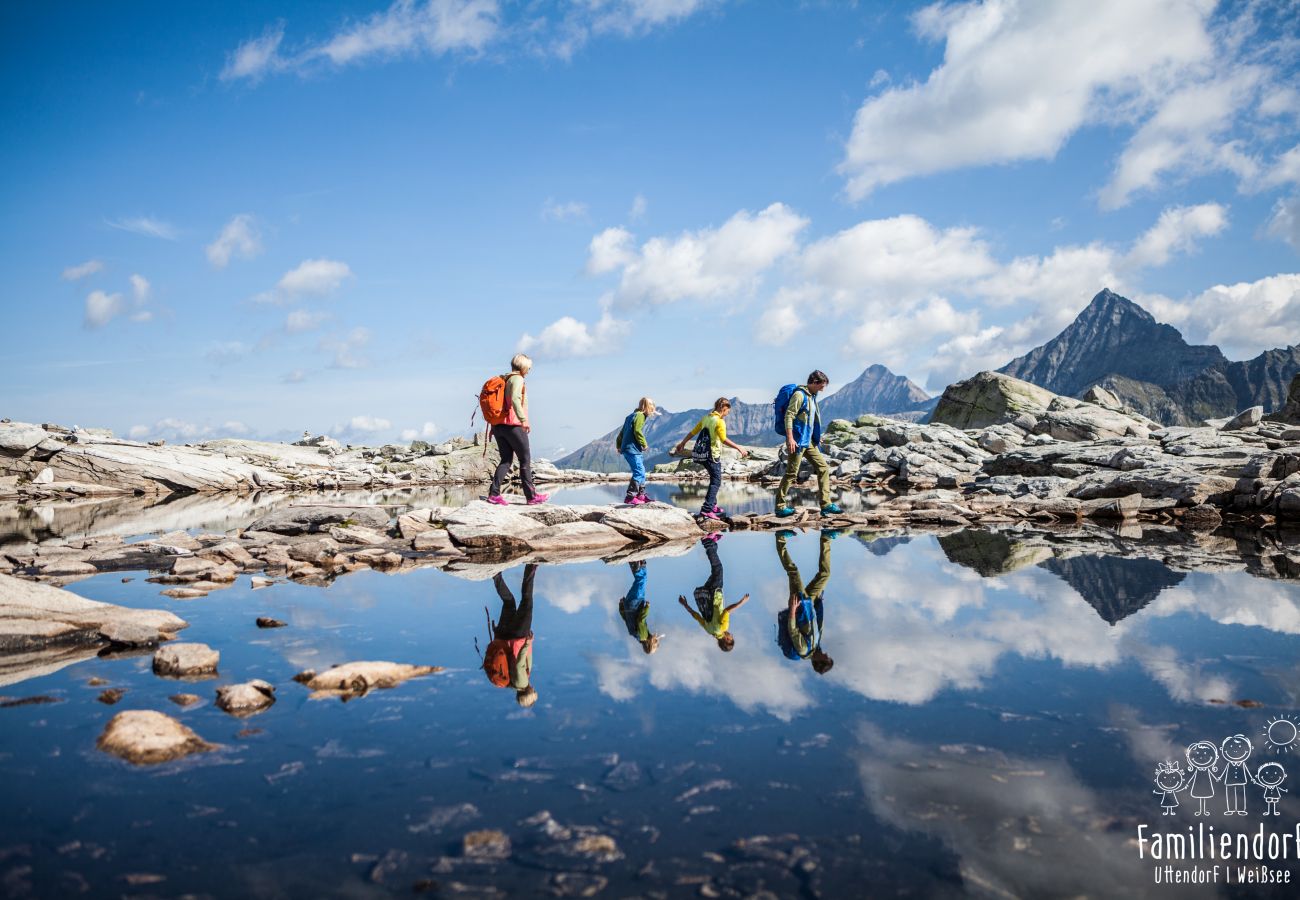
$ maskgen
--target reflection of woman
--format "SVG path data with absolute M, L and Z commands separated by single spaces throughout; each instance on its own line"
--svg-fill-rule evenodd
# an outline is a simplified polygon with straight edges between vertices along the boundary
M 720 649 L 727 653 L 734 648 L 734 638 L 729 629 L 730 614 L 748 601 L 750 595 L 746 594 L 736 603 L 726 607 L 723 592 L 723 569 L 717 550 L 718 535 L 710 534 L 701 540 L 710 564 L 710 574 L 705 583 L 694 590 L 694 599 L 698 612 L 691 609 L 685 596 L 679 596 L 679 602 L 705 631 L 716 638 Z
M 506 584 L 502 574 L 497 574 L 492 581 L 502 604 L 499 620 L 494 624 L 489 617 L 490 641 L 484 654 L 483 667 L 491 683 L 499 687 L 510 687 L 516 690 L 516 699 L 520 706 L 529 707 L 536 702 L 537 692 L 530 684 L 533 636 L 532 627 L 534 577 L 537 569 L 535 563 L 524 566 L 520 604 L 516 605 L 515 599 Z
M 825 531 L 821 533 L 817 575 L 805 586 L 796 565 L 790 556 L 786 543 L 791 532 L 784 530 L 776 535 L 777 553 L 788 576 L 789 596 L 787 607 L 777 613 L 777 642 L 784 656 L 792 660 L 811 659 L 813 670 L 823 675 L 833 667 L 833 660 L 821 648 L 823 617 L 823 592 L 830 575 L 830 543 L 837 532 Z
M 619 611 L 630 635 L 638 641 L 646 654 L 654 653 L 659 644 L 659 636 L 651 633 L 648 626 L 649 602 L 645 599 L 647 571 L 645 561 L 629 562 L 632 575 L 632 584 L 628 592 L 619 602 Z

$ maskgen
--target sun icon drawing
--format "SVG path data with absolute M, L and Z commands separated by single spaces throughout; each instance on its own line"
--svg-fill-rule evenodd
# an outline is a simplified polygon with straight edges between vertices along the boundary
M 1287 752 L 1300 746 L 1300 727 L 1297 723 L 1297 717 L 1279 716 L 1269 720 L 1263 732 L 1266 744 L 1274 751 Z

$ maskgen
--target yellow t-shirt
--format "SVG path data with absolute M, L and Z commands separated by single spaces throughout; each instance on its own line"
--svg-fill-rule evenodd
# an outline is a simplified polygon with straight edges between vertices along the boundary
M 713 456 L 720 460 L 723 443 L 727 437 L 724 417 L 715 412 L 710 412 L 697 423 L 688 435 L 688 439 L 697 436 L 703 428 L 709 430 Z

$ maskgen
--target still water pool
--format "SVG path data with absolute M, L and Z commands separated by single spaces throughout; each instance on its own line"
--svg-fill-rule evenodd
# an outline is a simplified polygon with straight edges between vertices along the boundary
M 429 569 L 396 576 L 363 571 L 318 589 L 286 583 L 253 592 L 247 581 L 197 601 L 169 601 L 141 577 L 99 576 L 70 586 L 78 594 L 125 605 L 170 608 L 192 623 L 182 637 L 220 650 L 220 677 L 188 684 L 152 675 L 148 656 L 95 658 L 1 690 L 7 698 L 45 696 L 58 702 L 0 708 L 0 893 L 6 896 L 358 897 L 395 895 L 478 896 L 1294 896 L 1294 885 L 1157 885 L 1157 864 L 1136 837 L 1206 823 L 1222 831 L 1295 831 L 1300 791 L 1280 792 L 1279 816 L 1265 817 L 1264 786 L 1244 785 L 1245 816 L 1224 816 L 1229 779 L 1214 783 L 1205 818 L 1187 789 L 1166 796 L 1156 789 L 1157 765 L 1172 760 L 1186 773 L 1188 744 L 1242 734 L 1251 740 L 1250 773 L 1273 761 L 1300 781 L 1300 753 L 1276 723 L 1300 712 L 1300 586 L 1237 572 L 1176 572 L 1153 560 L 1059 552 L 1005 574 L 985 575 L 972 562 L 987 533 L 896 536 L 809 532 L 787 537 L 741 532 L 645 561 L 646 633 L 661 636 L 649 655 L 619 611 L 640 577 L 631 563 L 540 566 L 532 579 L 533 707 L 486 679 L 478 655 L 503 607 L 497 585 Z M 134 768 L 94 749 L 110 716 L 124 709 L 157 709 L 176 716 L 221 750 L 158 767 Z M 361 658 L 432 664 L 446 671 L 349 701 L 310 699 L 293 674 Z M 833 664 L 821 674 L 777 640 L 790 595 L 790 564 L 804 585 L 824 576 L 820 648 Z M 277 703 L 264 713 L 238 720 L 212 705 L 215 686 L 256 677 L 277 685 Z M 712 574 L 715 553 L 726 605 L 750 598 L 730 613 L 730 652 L 687 611 Z M 524 569 L 505 570 L 502 585 L 522 605 Z M 204 702 L 183 710 L 167 698 L 186 690 Z M 282 618 L 289 627 L 259 631 L 256 616 Z M 95 699 L 112 686 L 126 691 L 114 707 Z M 590 503 L 604 488 L 560 498 Z

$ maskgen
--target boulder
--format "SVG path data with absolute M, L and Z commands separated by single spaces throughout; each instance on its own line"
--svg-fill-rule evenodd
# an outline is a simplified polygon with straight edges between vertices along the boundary
M 946 388 L 931 416 L 930 421 L 963 429 L 978 429 L 1013 420 L 1024 412 L 1036 417 L 1045 412 L 1056 395 L 1046 389 L 1001 373 L 983 371 L 969 379 L 955 383 Z
M 132 609 L 85 599 L 67 590 L 18 579 L 8 575 L 0 575 L 0 653 L 36 649 L 59 644 L 94 644 L 106 642 L 103 631 L 118 629 L 125 635 L 127 628 L 137 638 L 151 634 L 153 642 L 167 639 L 188 625 L 184 620 L 165 610 Z
M 224 711 L 238 717 L 246 717 L 262 712 L 275 703 L 275 687 L 268 682 L 258 679 L 254 679 L 247 682 L 219 687 L 216 692 L 216 705 Z
M 1114 410 L 1122 410 L 1124 405 L 1118 396 L 1111 391 L 1099 385 L 1093 385 L 1087 389 L 1083 396 L 1084 401 Z
M 192 754 L 216 750 L 217 746 L 202 739 L 193 731 L 175 719 L 160 712 L 149 710 L 131 710 L 119 713 L 112 717 L 97 741 L 97 747 L 102 751 L 116 756 L 136 765 L 153 765 L 181 758 Z
M 482 551 L 507 552 L 526 552 L 528 548 L 527 539 L 544 530 L 546 526 L 510 507 L 501 507 L 482 501 L 474 501 L 447 516 L 445 523 L 446 530 L 455 544 L 463 548 Z
M 180 642 L 161 647 L 155 653 L 153 659 L 153 672 L 161 676 L 190 678 L 197 677 L 216 677 L 220 653 L 205 644 L 194 642 Z
M 528 538 L 527 543 L 531 551 L 551 554 L 566 552 L 572 553 L 613 552 L 631 543 L 633 539 L 606 524 L 580 521 L 550 527 Z
M 368 506 L 353 506 L 298 505 L 276 510 L 252 523 L 246 530 L 267 532 L 286 535 L 298 535 L 328 531 L 329 526 L 343 524 L 350 525 L 354 524 L 369 528 L 382 530 L 387 528 L 390 516 L 382 507 Z
M 312 697 L 339 696 L 344 699 L 364 695 L 371 690 L 392 688 L 412 678 L 425 676 L 443 671 L 442 667 L 436 666 L 402 664 L 383 661 L 357 661 L 339 665 L 320 673 L 310 670 L 301 673 L 294 678 L 313 691 Z
M 1234 431 L 1256 426 L 1263 420 L 1263 406 L 1252 406 L 1238 413 L 1222 426 L 1221 431 Z
M 701 537 L 703 533 L 690 513 L 680 508 L 659 501 L 639 506 L 622 506 L 613 508 L 600 519 L 600 523 L 636 540 L 662 541 Z

